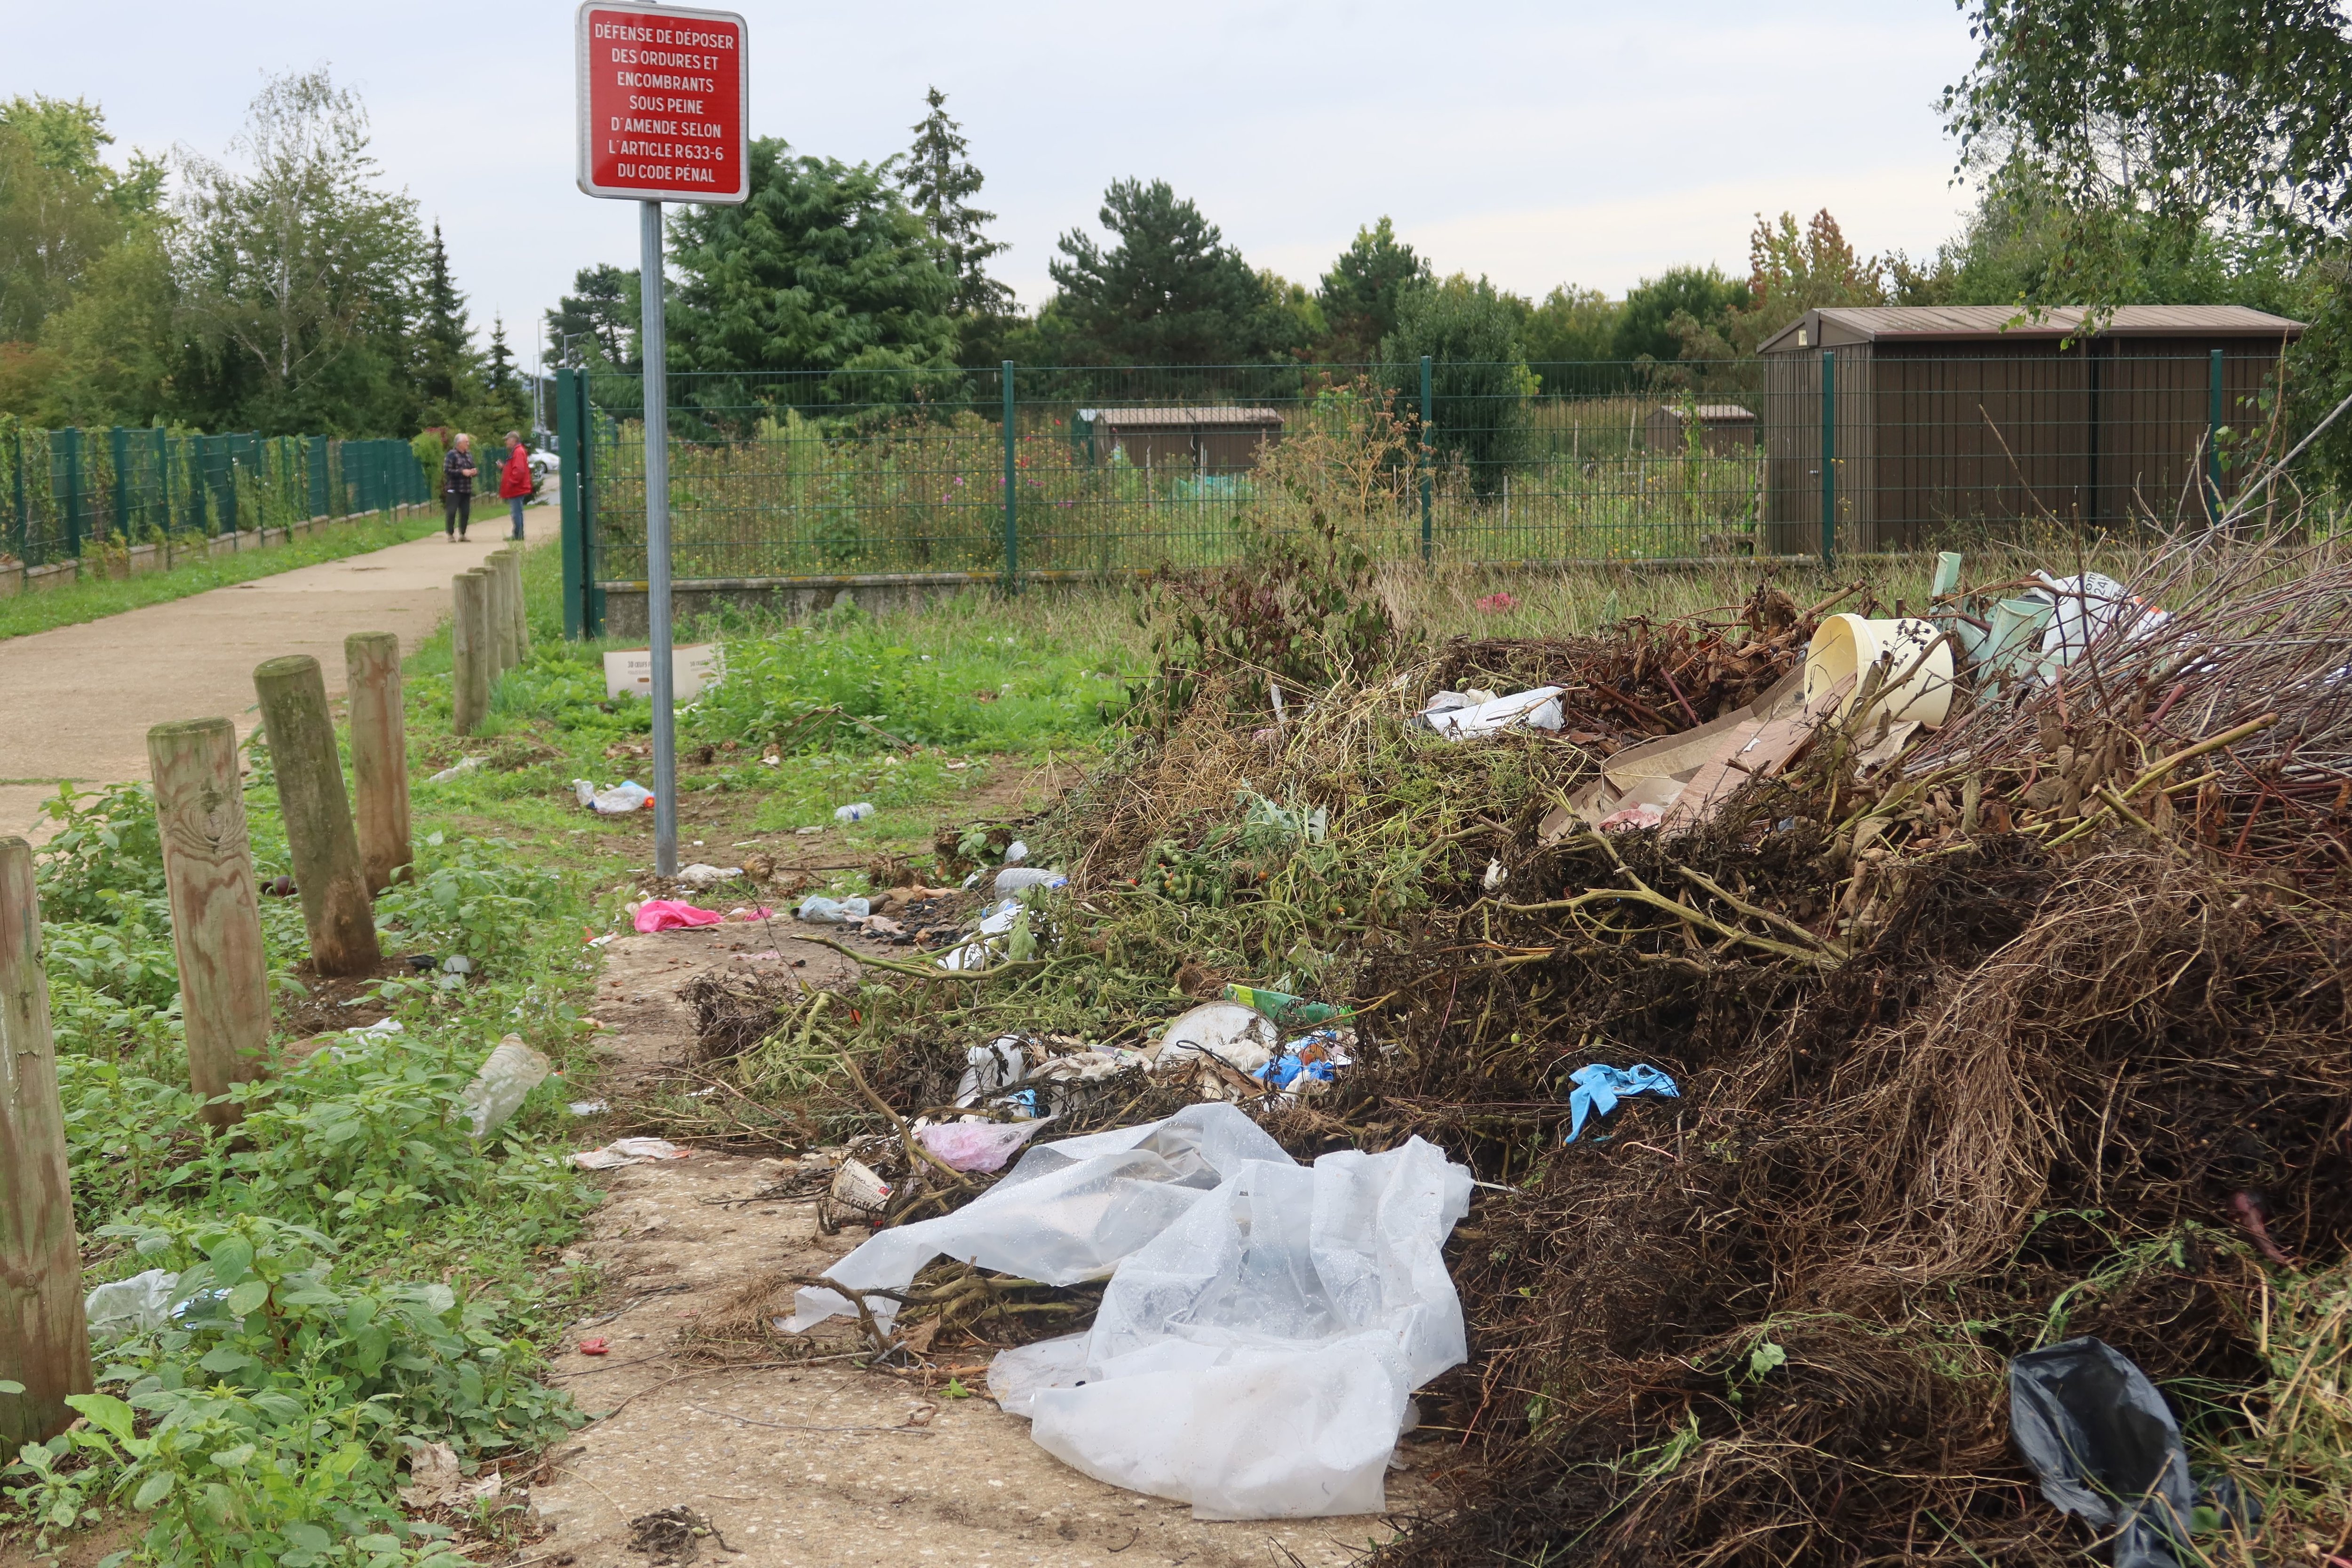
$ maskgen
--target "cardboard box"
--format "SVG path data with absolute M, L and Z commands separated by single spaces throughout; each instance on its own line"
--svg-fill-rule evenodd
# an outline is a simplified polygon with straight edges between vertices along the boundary
M 706 684 L 719 677 L 722 668 L 720 645 L 708 644 L 674 647 L 672 659 L 673 700 L 686 702 L 698 696 Z M 650 648 L 607 652 L 604 657 L 608 700 L 631 695 L 650 700 L 652 690 L 652 671 Z

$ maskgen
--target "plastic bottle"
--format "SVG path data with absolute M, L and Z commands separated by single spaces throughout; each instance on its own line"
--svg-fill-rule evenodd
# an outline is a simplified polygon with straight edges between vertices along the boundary
M 837 807 L 834 814 L 835 820 L 846 824 L 864 820 L 875 816 L 877 807 L 869 802 L 862 802 Z
M 1060 888 L 1067 885 L 1067 877 L 1057 871 L 1027 868 L 1009 867 L 996 874 L 992 889 L 999 898 L 1016 896 L 1036 888 Z

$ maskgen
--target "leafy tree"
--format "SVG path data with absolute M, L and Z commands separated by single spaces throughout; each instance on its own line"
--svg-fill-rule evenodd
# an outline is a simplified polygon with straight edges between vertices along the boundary
M 952 366 L 957 336 L 952 310 L 958 283 L 921 219 L 898 197 L 885 168 L 792 154 L 781 139 L 759 139 L 751 147 L 750 198 L 739 206 L 697 206 L 676 218 L 669 236 L 678 279 L 667 321 L 672 373 L 829 373 L 821 396 L 839 402 L 886 402 L 906 380 L 856 380 L 849 372 Z M 801 400 L 798 391 L 740 384 L 700 385 L 684 396 L 709 407 L 750 398 Z
M 102 255 L 155 213 L 162 170 L 142 155 L 134 154 L 128 174 L 118 174 L 103 162 L 102 150 L 113 142 L 100 110 L 79 100 L 19 97 L 0 104 L 0 340 L 31 341 L 48 314 L 62 308 Z
M 184 322 L 200 362 L 182 381 L 183 406 L 191 422 L 211 426 L 355 434 L 410 426 L 415 415 L 407 337 L 425 250 L 411 198 L 385 188 L 372 153 L 364 107 L 321 69 L 273 78 L 256 98 L 235 147 L 247 165 L 241 172 L 186 154 L 172 251 Z
M 1519 332 L 1525 303 L 1496 289 L 1488 280 L 1455 274 L 1436 284 L 1408 289 L 1400 297 L 1396 327 L 1381 342 L 1381 354 L 1398 408 L 1419 415 L 1420 358 L 1432 359 L 1433 445 L 1439 453 L 1465 466 L 1475 493 L 1496 493 L 1510 465 L 1523 459 L 1528 400 L 1538 388 L 1525 359 Z
M 1611 391 L 1622 383 L 1622 377 L 1595 363 L 1612 359 L 1615 331 L 1622 307 L 1601 291 L 1564 285 L 1557 287 L 1531 310 L 1521 330 L 1528 361 L 1539 376 L 1547 395 Z
M 1381 341 L 1395 328 L 1401 293 L 1433 280 L 1430 263 L 1395 237 L 1391 218 L 1383 215 L 1374 226 L 1363 227 L 1322 278 L 1317 297 L 1329 333 L 1320 355 L 1333 363 L 1359 363 L 1378 353 Z
M 632 375 L 642 374 L 642 363 L 635 349 L 640 321 L 639 280 L 636 272 L 610 264 L 600 264 L 576 272 L 573 292 L 561 297 L 557 307 L 546 312 L 550 358 L 561 363 L 584 363 L 583 353 L 593 351 L 605 364 Z
M 1010 247 L 987 237 L 983 229 L 997 215 L 971 206 L 968 199 L 980 192 L 985 178 L 967 156 L 967 143 L 959 122 L 945 111 L 946 95 L 933 86 L 926 94 L 929 113 L 913 128 L 916 139 L 897 177 L 908 205 L 922 216 L 925 227 L 941 247 L 957 282 L 953 309 L 966 316 L 1001 316 L 1011 311 L 1013 297 L 1009 287 L 987 276 L 985 262 Z
M 1166 181 L 1121 180 L 1110 185 L 1097 216 L 1116 240 L 1107 250 L 1091 236 L 1074 229 L 1056 242 L 1062 258 L 1048 264 L 1058 292 L 1041 315 L 1037 338 L 1056 357 L 1074 364 L 1233 364 L 1276 362 L 1304 344 L 1301 319 L 1188 200 L 1179 199 Z
M 1646 279 L 1628 293 L 1618 316 L 1612 340 L 1612 357 L 1622 361 L 1673 361 L 1681 357 L 1685 332 L 1677 327 L 1676 318 L 1685 317 L 1699 329 L 1722 331 L 1734 312 L 1748 306 L 1748 287 L 1725 278 L 1717 268 L 1686 266 L 1670 268 L 1654 279 Z
M 181 414 L 173 378 L 186 366 L 186 346 L 178 331 L 177 290 L 163 236 L 152 226 L 140 226 L 96 260 L 73 297 L 44 322 L 40 341 L 55 360 L 33 413 L 39 422 L 50 426 L 146 426 Z

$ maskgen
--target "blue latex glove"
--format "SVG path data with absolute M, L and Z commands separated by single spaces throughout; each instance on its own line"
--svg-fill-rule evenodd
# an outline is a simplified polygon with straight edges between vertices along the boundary
M 1586 1066 L 1570 1076 L 1576 1087 L 1570 1094 L 1571 1129 L 1563 1142 L 1575 1142 L 1589 1114 L 1607 1115 L 1613 1111 L 1622 1097 L 1652 1092 L 1667 1097 L 1680 1097 L 1676 1084 L 1667 1074 L 1644 1063 L 1622 1068 L 1597 1063 Z

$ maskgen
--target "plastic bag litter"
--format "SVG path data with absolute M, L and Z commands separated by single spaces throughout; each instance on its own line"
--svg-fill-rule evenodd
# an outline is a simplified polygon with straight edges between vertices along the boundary
M 1002 1090 L 1023 1081 L 1026 1074 L 1026 1054 L 1020 1037 L 1006 1034 L 986 1045 L 967 1047 L 967 1067 L 960 1080 L 954 1103 L 959 1106 L 973 1105 L 983 1095 Z
M 551 1075 L 552 1064 L 546 1056 L 526 1045 L 519 1035 L 509 1034 L 493 1049 L 460 1096 L 458 1115 L 470 1123 L 472 1137 L 478 1142 L 511 1117 L 533 1088 Z
M 972 938 L 948 950 L 938 961 L 938 967 L 957 971 L 975 971 L 986 968 L 1005 946 L 1023 912 L 1019 904 L 1009 900 L 1005 905 L 992 911 L 981 921 Z
M 1307 1169 L 1285 1160 L 1246 1162 L 1117 1268 L 1090 1332 L 1005 1352 L 991 1365 L 990 1388 L 1007 1410 L 1031 1416 L 1034 1440 L 1076 1468 L 1111 1484 L 1192 1503 L 1196 1518 L 1301 1518 L 1382 1511 L 1386 1465 L 1411 1412 L 1411 1392 L 1466 1358 L 1465 1324 L 1441 1247 L 1469 1207 L 1470 1174 L 1418 1137 L 1386 1153 L 1330 1152 Z
M 1052 1117 L 1007 1122 L 951 1122 L 915 1128 L 913 1137 L 929 1152 L 956 1171 L 989 1173 L 999 1171 Z
M 1029 847 L 1024 841 L 1016 839 L 1008 846 L 1003 856 L 1003 864 L 1008 867 L 1020 865 L 1025 860 L 1029 853 Z
M 811 895 L 795 910 L 796 918 L 808 923 L 845 924 L 866 918 L 870 912 L 870 901 L 860 896 L 839 900 L 820 895 Z
M 2020 595 L 2027 603 L 2053 605 L 2051 618 L 2042 636 L 2041 649 L 2046 658 L 2059 665 L 2071 664 L 2097 640 L 2119 626 L 2126 641 L 2136 641 L 2152 633 L 2169 617 L 2168 611 L 2149 605 L 2118 581 L 2096 572 L 2056 579 L 2042 572 L 2036 574 L 2041 584 Z
M 743 870 L 741 867 L 721 868 L 703 863 L 695 863 L 680 868 L 675 879 L 688 888 L 699 890 L 742 877 Z
M 1009 867 L 997 873 L 993 884 L 993 891 L 998 898 L 1014 897 L 1038 888 L 1057 889 L 1067 885 L 1067 878 L 1060 872 L 1044 869 L 1016 867 Z
M 634 929 L 642 933 L 652 933 L 675 929 L 691 929 L 721 923 L 724 918 L 718 912 L 674 900 L 647 900 L 638 906 L 633 915 Z
M 875 815 L 877 809 L 872 803 L 862 802 L 837 807 L 833 814 L 836 821 L 846 824 L 864 820 Z
M 1274 1023 L 1258 1011 L 1237 1002 L 1218 1001 L 1195 1007 L 1173 1020 L 1163 1034 L 1154 1061 L 1155 1072 L 1197 1068 L 1203 1060 L 1213 1060 L 1244 1074 L 1256 1072 L 1271 1059 L 1280 1042 Z
M 1564 720 L 1559 700 L 1563 688 L 1549 686 L 1498 698 L 1484 692 L 1441 693 L 1417 715 L 1418 722 L 1447 738 L 1458 740 L 1522 728 L 1550 731 L 1559 730 Z
M 90 1339 L 110 1341 L 163 1328 L 169 1318 L 179 1277 L 176 1272 L 159 1268 L 148 1270 L 129 1279 L 98 1286 L 85 1297 L 85 1316 Z
M 686 1158 L 690 1152 L 667 1141 L 649 1137 L 633 1137 L 617 1140 L 599 1149 L 576 1152 L 570 1156 L 570 1163 L 580 1169 L 592 1170 L 610 1169 L 658 1160 Z
M 479 771 L 487 764 L 486 756 L 463 756 L 458 763 L 429 776 L 426 783 L 437 784 L 448 783 Z
M 1030 1146 L 1013 1169 L 961 1210 L 881 1232 L 831 1267 L 828 1277 L 849 1289 L 903 1290 L 932 1258 L 944 1254 L 992 1269 L 1056 1286 L 1103 1277 L 1123 1258 L 1153 1238 L 1247 1160 L 1291 1163 L 1276 1142 L 1237 1108 L 1216 1102 L 1192 1106 L 1164 1121 Z M 856 1315 L 848 1300 L 831 1289 L 807 1286 L 797 1292 L 791 1331 L 798 1333 L 835 1314 Z M 866 1298 L 877 1321 L 887 1328 L 899 1308 L 889 1297 Z
M 2132 1362 L 2096 1338 L 2078 1338 L 2014 1357 L 2010 1364 L 2012 1435 L 2051 1503 L 2111 1537 L 2113 1568 L 2179 1568 L 2189 1537 L 2194 1496 L 2181 1435 L 2159 1392 Z
M 624 815 L 651 807 L 654 797 L 652 792 L 633 781 L 625 781 L 608 789 L 600 790 L 588 779 L 574 779 L 575 796 L 580 805 L 603 815 Z

